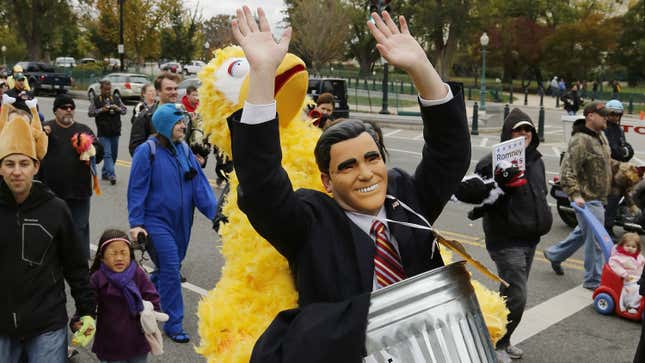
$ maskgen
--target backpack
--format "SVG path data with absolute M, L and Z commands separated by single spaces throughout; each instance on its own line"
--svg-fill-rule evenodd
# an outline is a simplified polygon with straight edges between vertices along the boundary
M 156 152 L 156 147 L 157 143 L 154 136 L 151 136 L 144 142 L 149 146 L 150 150 L 150 162 L 154 161 L 154 159 Z M 185 155 L 189 155 L 189 149 L 188 145 L 184 142 L 182 140 L 181 145 L 185 154 Z

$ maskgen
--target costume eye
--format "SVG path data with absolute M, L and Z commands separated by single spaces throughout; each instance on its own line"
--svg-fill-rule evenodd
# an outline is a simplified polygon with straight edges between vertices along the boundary
M 227 71 L 229 75 L 235 78 L 241 78 L 245 76 L 248 72 L 249 70 L 249 65 L 247 60 L 245 59 L 239 59 L 232 61 L 228 66 Z

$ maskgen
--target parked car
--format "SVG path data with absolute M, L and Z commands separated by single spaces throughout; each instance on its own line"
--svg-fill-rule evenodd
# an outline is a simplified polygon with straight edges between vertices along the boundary
M 334 107 L 333 118 L 349 118 L 349 108 L 347 98 L 347 84 L 345 79 L 335 78 L 309 78 L 308 88 L 307 92 L 314 101 L 316 101 L 319 95 L 326 92 L 331 93 L 334 97 Z
M 205 64 L 203 61 L 197 60 L 192 60 L 192 61 L 183 65 L 183 73 L 186 75 L 196 74 L 202 69 Z
M 26 77 L 35 96 L 43 91 L 51 91 L 57 93 L 66 93 L 71 88 L 72 78 L 65 73 L 57 73 L 52 65 L 43 62 L 27 61 L 23 61 L 16 64 L 23 68 L 23 72 Z
M 55 60 L 54 65 L 55 67 L 66 68 L 72 68 L 76 66 L 76 62 L 74 58 L 72 57 L 57 57 Z
M 110 80 L 112 87 L 112 91 L 114 95 L 118 96 L 123 100 L 129 100 L 127 99 L 137 100 L 141 100 L 141 88 L 147 83 L 151 83 L 147 76 L 143 74 L 125 73 L 112 73 L 105 76 L 102 80 Z M 95 96 L 100 94 L 100 83 L 97 82 L 90 85 L 87 92 L 89 100 L 92 100 Z
M 188 78 L 179 83 L 177 93 L 178 91 L 178 102 L 180 101 L 182 97 L 186 94 L 186 90 L 190 85 L 194 86 L 198 88 L 201 86 L 201 81 L 197 78 Z
M 104 62 L 106 69 L 114 71 L 116 71 L 120 70 L 121 66 L 121 64 L 120 59 L 116 58 L 106 58 L 105 57 Z
M 174 73 L 182 73 L 183 70 L 181 65 L 177 62 L 168 62 L 160 65 L 160 70 L 164 71 L 168 71 Z
M 93 58 L 83 58 L 78 61 L 78 64 L 90 64 L 97 63 L 97 60 Z

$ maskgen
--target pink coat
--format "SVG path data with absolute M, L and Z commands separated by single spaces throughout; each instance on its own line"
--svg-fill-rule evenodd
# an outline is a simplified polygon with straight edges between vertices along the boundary
M 613 271 L 624 279 L 628 276 L 632 276 L 638 278 L 641 276 L 645 262 L 645 257 L 639 253 L 636 258 L 623 254 L 617 251 L 615 247 L 612 250 L 612 255 L 609 260 L 609 265 Z

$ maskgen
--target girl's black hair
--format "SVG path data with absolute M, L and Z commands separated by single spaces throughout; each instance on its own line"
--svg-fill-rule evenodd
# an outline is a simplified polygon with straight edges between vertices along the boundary
M 117 229 L 106 229 L 103 233 L 99 240 L 98 248 L 93 262 L 90 269 L 90 275 L 99 270 L 102 261 L 103 255 L 102 247 L 105 242 L 111 239 L 118 238 L 123 238 L 129 240 L 127 233 Z M 136 263 L 133 249 L 131 244 L 129 244 L 130 256 L 132 263 Z

